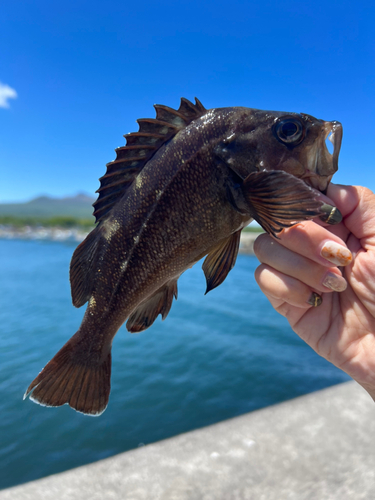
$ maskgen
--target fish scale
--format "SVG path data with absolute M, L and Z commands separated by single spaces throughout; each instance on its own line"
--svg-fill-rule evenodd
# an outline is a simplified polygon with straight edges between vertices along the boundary
M 159 314 L 165 319 L 177 294 L 177 280 L 182 273 L 204 257 L 203 269 L 207 284 L 206 293 L 221 284 L 235 264 L 242 230 L 254 217 L 272 236 L 301 220 L 308 220 L 319 216 L 329 218 L 333 208 L 322 204 L 315 188 L 325 189 L 337 167 L 342 131 L 339 122 L 325 122 L 304 114 L 262 111 L 242 107 L 205 109 L 197 99 L 195 104 L 183 98 L 178 110 L 155 104 L 156 119 L 138 119 L 139 131 L 126 135 L 126 146 L 116 149 L 116 159 L 108 164 L 106 174 L 101 178 L 94 210 L 97 226 L 75 250 L 69 269 L 73 303 L 77 308 L 89 302 L 81 326 L 30 385 L 26 393 L 35 402 L 48 406 L 68 404 L 78 411 L 91 415 L 99 415 L 107 407 L 110 390 L 112 340 L 125 320 L 128 331 L 139 332 L 151 326 Z M 329 128 L 334 134 L 334 153 L 330 154 L 324 144 Z M 336 215 L 333 222 L 340 222 Z

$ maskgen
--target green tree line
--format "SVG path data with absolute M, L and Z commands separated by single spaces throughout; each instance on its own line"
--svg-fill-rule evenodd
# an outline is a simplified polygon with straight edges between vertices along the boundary
M 64 229 L 78 228 L 88 230 L 92 229 L 94 226 L 94 219 L 78 218 L 70 216 L 55 216 L 50 218 L 30 216 L 20 216 L 2 215 L 0 218 L 0 225 L 11 226 L 15 228 L 20 228 L 25 226 L 38 227 L 42 226 L 45 227 L 56 227 Z
M 55 227 L 65 229 L 77 228 L 85 230 L 90 230 L 94 228 L 95 224 L 93 218 L 79 218 L 71 216 L 56 216 L 47 218 L 34 216 L 22 216 L 0 215 L 0 225 L 10 226 L 16 229 L 19 229 L 26 226 L 35 227 Z M 243 229 L 246 232 L 263 232 L 262 227 L 251 227 L 249 226 Z

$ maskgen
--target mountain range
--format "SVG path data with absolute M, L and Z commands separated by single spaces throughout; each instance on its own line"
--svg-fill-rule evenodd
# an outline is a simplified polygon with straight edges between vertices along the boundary
M 48 196 L 41 196 L 24 203 L 0 203 L 0 216 L 28 217 L 40 217 L 47 218 L 59 216 L 76 217 L 76 218 L 85 219 L 92 217 L 93 209 L 92 204 L 96 199 L 84 193 L 78 193 L 77 195 L 63 198 L 56 198 Z

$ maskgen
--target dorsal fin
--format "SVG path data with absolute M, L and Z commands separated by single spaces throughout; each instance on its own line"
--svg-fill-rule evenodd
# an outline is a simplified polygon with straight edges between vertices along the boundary
M 154 105 L 156 112 L 156 118 L 138 119 L 139 128 L 138 132 L 126 134 L 126 146 L 115 149 L 116 159 L 106 165 L 107 169 L 106 174 L 100 178 L 100 187 L 96 192 L 100 194 L 93 205 L 96 222 L 103 220 L 111 209 L 122 197 L 135 178 L 150 159 L 161 146 L 182 129 L 207 111 L 196 97 L 194 104 L 185 98 L 181 98 L 180 108 L 176 110 L 163 105 Z

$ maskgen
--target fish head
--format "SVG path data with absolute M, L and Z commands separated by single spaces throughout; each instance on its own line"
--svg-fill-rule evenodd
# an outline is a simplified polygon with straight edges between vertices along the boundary
M 326 121 L 318 119 L 306 114 L 285 114 L 275 118 L 272 128 L 272 134 L 278 143 L 277 148 L 279 156 L 277 167 L 302 179 L 313 188 L 325 192 L 333 175 L 338 169 L 338 158 L 341 145 L 343 131 L 341 123 L 337 121 Z M 334 151 L 330 152 L 327 146 L 327 139 L 332 143 Z
M 341 122 L 335 121 L 324 121 L 303 113 L 292 113 L 265 111 L 246 108 L 238 108 L 234 113 L 231 132 L 225 142 L 224 149 L 227 153 L 227 160 L 235 157 L 239 175 L 243 178 L 254 171 L 271 170 L 282 170 L 304 180 L 307 184 L 321 192 L 325 192 L 332 177 L 338 168 L 338 158 L 343 134 Z M 331 153 L 327 147 L 327 138 L 334 146 Z

